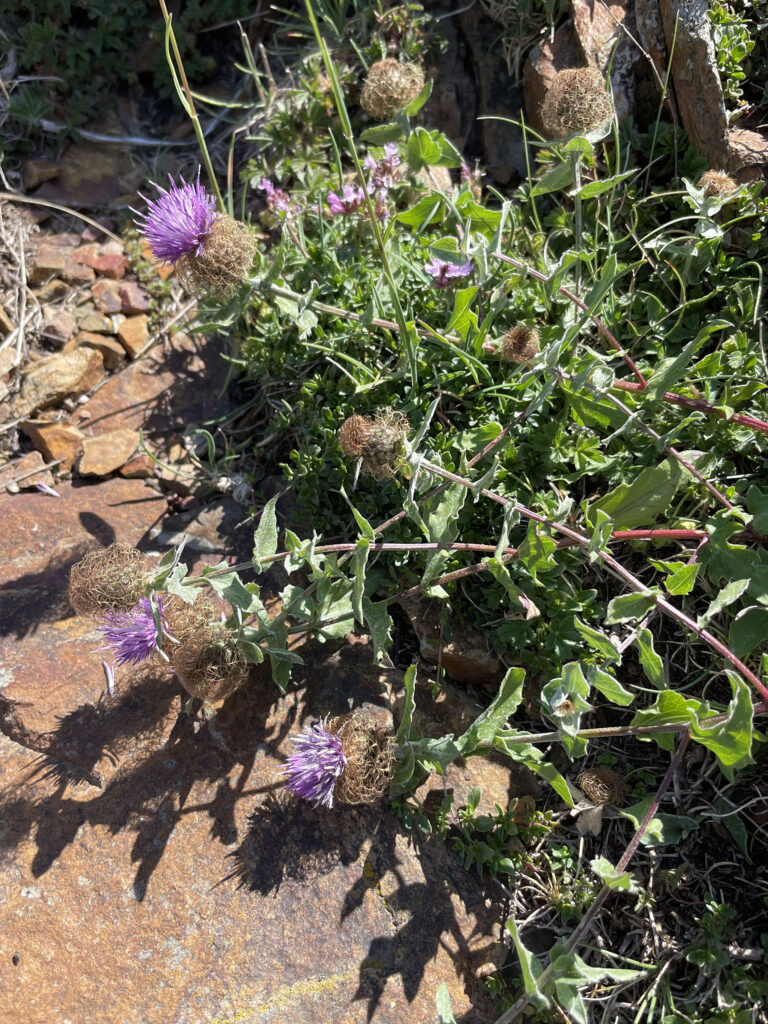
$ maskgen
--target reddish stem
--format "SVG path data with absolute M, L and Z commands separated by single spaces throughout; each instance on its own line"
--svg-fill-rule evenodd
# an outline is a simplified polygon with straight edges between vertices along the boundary
M 699 411 L 707 415 L 722 419 L 726 419 L 762 433 L 768 436 L 768 423 L 748 415 L 735 413 L 729 417 L 725 410 L 717 408 L 704 400 L 691 398 L 667 391 L 663 395 L 664 400 L 695 411 Z M 641 385 L 635 382 L 616 379 L 612 386 L 621 390 L 643 393 L 648 384 Z

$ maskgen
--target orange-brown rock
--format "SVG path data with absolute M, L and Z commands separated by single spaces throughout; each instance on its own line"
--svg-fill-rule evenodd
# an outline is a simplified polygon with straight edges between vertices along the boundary
M 64 271 L 67 264 L 66 254 L 61 248 L 48 244 L 41 244 L 28 267 L 28 281 L 32 284 L 41 283 L 53 275 L 64 276 Z
M 149 455 L 145 452 L 141 452 L 132 458 L 122 466 L 118 470 L 120 476 L 131 479 L 147 479 L 152 477 L 155 463 Z
M 635 0 L 606 0 L 597 4 L 592 0 L 572 0 L 572 18 L 575 33 L 587 64 L 597 68 L 604 77 L 610 66 L 613 103 L 619 120 L 634 112 L 635 101 L 635 65 L 642 57 L 631 37 L 636 33 L 634 14 Z
M 37 293 L 39 302 L 49 302 L 61 298 L 69 292 L 69 286 L 63 281 L 58 278 L 52 278 L 45 283 Z
M 34 451 L 26 454 L 22 458 L 6 464 L 0 470 L 0 491 L 6 490 L 10 493 L 16 493 L 20 489 L 34 488 L 39 482 L 52 487 L 53 477 L 49 469 L 44 468 L 45 462 L 39 451 Z
M 22 178 L 25 189 L 30 190 L 35 188 L 43 182 L 56 177 L 59 172 L 59 164 L 52 160 L 45 158 L 32 158 L 25 160 L 22 164 Z
M 765 167 L 768 163 L 768 135 L 760 132 L 742 129 L 731 129 L 728 134 L 730 153 L 728 167 L 731 172 L 738 172 L 748 167 Z
M 65 261 L 62 273 L 62 278 L 71 284 L 84 284 L 89 283 L 95 280 L 95 271 L 90 267 L 79 261 L 73 255 L 69 254 L 65 257 Z
M 117 334 L 120 341 L 131 359 L 135 359 L 149 339 L 148 317 L 142 314 L 128 317 L 120 324 Z
M 100 352 L 88 347 L 82 347 L 66 353 L 60 353 L 30 365 L 23 377 L 20 392 L 13 400 L 12 410 L 15 417 L 24 417 L 37 410 L 55 403 L 69 395 L 77 395 L 90 391 L 104 376 L 103 359 Z
M 138 431 L 119 429 L 92 437 L 85 438 L 82 443 L 82 453 L 76 469 L 81 476 L 92 476 L 105 477 L 116 471 L 132 457 L 141 442 Z
M 77 428 L 65 423 L 42 420 L 30 420 L 20 423 L 20 429 L 44 457 L 47 462 L 61 460 L 57 471 L 70 471 L 81 449 L 84 436 Z
M 103 334 L 109 334 L 113 333 L 112 319 L 97 311 L 89 304 L 86 304 L 78 309 L 78 325 L 81 330 Z
M 114 280 L 118 280 L 123 278 L 128 267 L 129 263 L 126 257 L 119 254 L 102 252 L 92 260 L 88 264 L 99 274 L 106 278 Z
M 105 368 L 110 371 L 118 368 L 125 360 L 125 349 L 114 337 L 107 335 L 82 330 L 69 344 L 75 347 L 86 345 L 99 351 L 102 355 Z
M 671 71 L 675 97 L 680 116 L 690 140 L 706 157 L 712 168 L 723 168 L 727 166 L 729 154 L 727 117 L 707 3 L 692 3 L 687 0 L 659 0 L 667 48 L 671 55 Z
M 60 345 L 69 340 L 74 334 L 77 328 L 75 317 L 67 310 L 58 307 L 44 306 L 42 310 L 43 314 L 43 334 L 48 340 Z

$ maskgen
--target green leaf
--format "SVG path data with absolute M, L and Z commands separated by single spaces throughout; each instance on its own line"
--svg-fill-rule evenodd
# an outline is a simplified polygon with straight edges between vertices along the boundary
M 605 620 L 606 624 L 612 625 L 635 620 L 640 620 L 655 605 L 657 594 L 656 590 L 643 593 L 634 593 L 620 596 L 615 598 L 609 603 Z
M 278 538 L 275 508 L 278 496 L 273 496 L 267 503 L 263 509 L 257 529 L 254 536 L 253 561 L 256 568 L 261 568 L 263 560 L 273 557 L 277 551 Z
M 434 83 L 432 79 L 428 79 L 420 92 L 402 112 L 407 117 L 413 117 L 418 113 L 430 97 Z
M 403 136 L 403 130 L 400 124 L 394 123 L 389 123 L 375 126 L 367 129 L 360 134 L 360 140 L 368 145 L 379 146 L 383 146 L 389 143 L 398 141 Z
M 199 592 L 198 588 L 184 585 L 182 581 L 186 578 L 188 571 L 187 567 L 184 563 L 179 563 L 171 570 L 166 579 L 164 585 L 164 589 L 169 593 L 178 597 L 187 604 L 193 604 Z
M 599 559 L 601 551 L 605 550 L 613 530 L 613 523 L 610 515 L 601 508 L 596 508 L 594 516 L 594 524 L 587 549 L 589 563 L 593 563 Z M 587 508 L 587 522 L 590 522 L 589 511 Z
M 450 319 L 445 329 L 445 334 L 453 331 L 458 334 L 462 342 L 466 344 L 469 333 L 477 330 L 477 313 L 469 308 L 478 290 L 476 286 L 458 289 L 454 297 L 454 308 Z
M 637 631 L 634 643 L 638 650 L 640 662 L 647 677 L 654 687 L 661 690 L 667 689 L 668 685 L 666 674 L 662 660 L 655 650 L 653 636 L 647 628 L 643 628 Z
M 433 543 L 449 544 L 455 541 L 458 535 L 458 517 L 466 499 L 467 489 L 459 484 L 451 484 L 443 493 L 423 503 L 423 517 L 426 527 L 428 540 Z M 421 583 L 426 587 L 443 572 L 446 562 L 453 556 L 449 550 L 439 550 L 429 553 Z
M 543 532 L 540 525 L 531 521 L 528 526 L 525 538 L 518 548 L 518 559 L 530 573 L 534 580 L 538 582 L 538 572 L 544 572 L 554 567 L 556 563 L 553 557 L 553 553 L 556 549 L 556 542 L 549 536 Z
M 649 847 L 654 847 L 664 845 L 677 844 L 686 836 L 699 828 L 699 823 L 694 819 L 687 816 L 657 813 L 649 822 L 641 840 L 642 844 Z M 635 804 L 619 812 L 634 824 L 636 832 L 640 829 L 654 798 L 650 796 Z
M 631 704 L 635 700 L 635 695 L 624 688 L 615 677 L 595 666 L 590 665 L 585 669 L 588 682 L 612 703 L 625 707 Z
M 710 604 L 705 613 L 698 618 L 698 626 L 706 626 L 712 618 L 718 614 L 744 594 L 750 585 L 750 579 L 736 579 L 727 584 Z
M 406 147 L 406 157 L 412 170 L 417 171 L 423 167 L 435 165 L 440 161 L 442 153 L 441 146 L 435 137 L 439 132 L 429 132 L 421 127 L 417 127 L 412 133 L 408 139 Z
M 664 581 L 664 585 L 670 595 L 677 596 L 687 595 L 692 589 L 695 583 L 700 567 L 700 563 L 696 563 L 689 565 L 684 565 L 670 574 Z
M 580 190 L 571 192 L 572 196 L 579 195 L 582 199 L 591 198 L 601 194 L 613 188 L 621 182 L 632 176 L 637 171 L 628 171 L 607 178 L 603 178 L 586 184 Z
M 664 460 L 657 466 L 644 469 L 631 484 L 623 483 L 586 509 L 587 520 L 592 526 L 596 521 L 595 512 L 602 509 L 613 521 L 614 529 L 621 530 L 650 525 L 664 512 L 687 474 L 677 460 L 670 457 Z
M 543 968 L 535 956 L 522 944 L 514 919 L 510 917 L 506 922 L 505 929 L 511 936 L 519 959 L 525 991 L 533 1007 L 540 1010 L 550 1008 L 551 1002 L 539 987 L 538 980 L 543 973 Z
M 505 725 L 507 720 L 517 709 L 522 700 L 523 683 L 525 678 L 525 669 L 513 667 L 508 670 L 501 683 L 498 693 L 492 702 L 476 719 L 455 743 L 463 757 L 471 755 L 479 747 L 492 746 L 497 733 Z
M 396 745 L 403 746 L 411 737 L 412 720 L 415 709 L 415 686 L 417 674 L 417 666 L 414 664 L 409 667 L 404 676 L 404 683 L 405 697 L 402 718 L 396 734 Z
M 531 198 L 567 188 L 573 183 L 574 177 L 573 168 L 568 160 L 553 166 L 543 174 L 537 183 L 530 192 Z
M 615 868 L 603 855 L 591 860 L 591 869 L 610 889 L 616 891 L 637 892 L 639 887 L 629 872 L 617 873 Z
M 455 1018 L 452 1011 L 450 996 L 446 985 L 443 981 L 438 988 L 436 995 L 436 1006 L 438 1014 L 438 1024 L 456 1024 Z
M 342 579 L 332 583 L 324 600 L 319 605 L 315 621 L 322 636 L 329 638 L 337 638 L 345 635 L 351 630 L 353 614 L 352 589 L 348 580 Z M 327 621 L 340 618 L 338 622 Z
M 594 709 L 585 699 L 589 696 L 590 686 L 578 662 L 569 662 L 562 666 L 562 675 L 554 678 L 543 687 L 541 693 L 542 708 L 555 723 L 559 731 L 573 738 L 579 730 L 581 714 Z
M 373 528 L 367 519 L 362 515 L 351 501 L 342 485 L 340 488 L 340 492 L 350 508 L 363 538 L 371 541 L 375 541 L 375 533 Z
M 363 614 L 366 625 L 370 632 L 374 653 L 374 660 L 377 665 L 389 668 L 393 667 L 388 651 L 392 644 L 391 630 L 393 625 L 392 619 L 387 610 L 386 601 L 374 602 L 364 596 L 362 603 Z
M 445 203 L 442 197 L 436 193 L 430 193 L 418 201 L 412 208 L 397 215 L 397 221 L 410 227 L 421 227 L 436 223 L 442 220 L 445 214 Z
M 514 737 L 519 734 L 517 730 L 504 730 L 502 734 L 497 735 L 493 745 L 517 763 L 524 765 L 531 771 L 543 778 L 569 807 L 573 807 L 573 800 L 566 780 L 555 768 L 552 764 L 544 760 L 544 753 L 529 743 L 514 743 Z
M 729 645 L 736 656 L 742 658 L 750 654 L 762 643 L 768 638 L 768 609 L 754 606 L 739 613 L 731 624 L 729 632 Z
M 574 617 L 574 624 L 577 629 L 592 648 L 603 655 L 609 662 L 621 662 L 622 655 L 605 633 Z
M 370 540 L 362 537 L 357 540 L 355 549 L 352 556 L 353 577 L 352 596 L 352 607 L 356 620 L 364 626 L 363 600 L 366 568 L 370 549 Z
M 733 672 L 727 671 L 733 694 L 725 720 L 708 727 L 706 719 L 693 719 L 690 728 L 691 738 L 711 750 L 717 757 L 724 775 L 732 782 L 736 770 L 753 761 L 751 750 L 753 734 L 753 718 L 754 710 L 749 686 Z
M 727 328 L 733 329 L 733 324 L 723 320 L 716 320 L 705 327 L 684 347 L 677 357 L 663 360 L 652 375 L 647 387 L 642 393 L 644 402 L 656 402 L 662 399 L 665 392 L 671 388 L 683 375 L 693 354 L 700 345 L 715 331 Z

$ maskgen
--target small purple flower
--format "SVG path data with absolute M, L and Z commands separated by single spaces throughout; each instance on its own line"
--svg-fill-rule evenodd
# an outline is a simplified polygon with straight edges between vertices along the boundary
M 396 170 L 401 164 L 396 143 L 388 143 L 384 148 L 384 155 L 377 161 L 369 154 L 364 161 L 365 167 L 371 172 L 368 185 L 368 191 L 371 195 L 376 194 L 378 198 L 385 200 L 387 191 L 396 184 L 399 176 Z
M 294 753 L 289 757 L 284 773 L 289 776 L 287 784 L 291 791 L 306 799 L 329 808 L 333 807 L 333 793 L 337 781 L 347 765 L 340 738 L 326 729 L 327 718 L 308 727 L 293 740 Z
M 449 263 L 435 256 L 431 263 L 427 263 L 424 269 L 434 279 L 433 284 L 439 288 L 449 287 L 454 283 L 470 276 L 473 272 L 473 265 L 471 261 L 461 264 Z
M 156 200 L 148 200 L 148 212 L 139 215 L 136 224 L 145 235 L 156 258 L 174 264 L 183 256 L 189 254 L 200 255 L 212 227 L 218 218 L 215 198 L 207 194 L 200 182 L 199 170 L 197 183 L 186 183 L 182 176 L 180 187 L 169 174 L 170 186 L 167 190 L 152 182 L 160 194 Z
M 268 178 L 263 178 L 258 188 L 266 193 L 266 199 L 269 210 L 279 215 L 284 214 L 286 218 L 290 218 L 295 212 L 294 205 L 289 194 L 280 189 L 276 189 L 272 182 Z
M 364 191 L 358 186 L 348 185 L 344 185 L 342 197 L 333 191 L 329 191 L 327 198 L 331 213 L 334 216 L 341 214 L 345 215 L 357 212 L 363 204 L 364 198 Z
M 116 665 L 122 665 L 128 663 L 137 664 L 149 657 L 154 651 L 157 641 L 157 633 L 151 604 L 147 597 L 142 597 L 136 606 L 128 612 L 111 612 L 106 616 L 104 625 L 99 627 L 108 642 L 102 650 L 113 648 Z M 164 629 L 166 625 L 163 615 L 162 601 L 158 597 L 157 606 L 161 625 Z

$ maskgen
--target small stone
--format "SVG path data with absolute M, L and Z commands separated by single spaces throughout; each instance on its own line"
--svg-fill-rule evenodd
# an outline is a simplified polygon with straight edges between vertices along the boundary
M 99 256 L 100 250 L 99 244 L 89 243 L 80 246 L 73 251 L 70 255 L 73 260 L 92 267 L 91 260 Z
M 758 132 L 742 129 L 730 129 L 728 139 L 730 150 L 729 169 L 733 172 L 741 171 L 744 167 L 759 166 L 765 166 L 768 162 L 768 136 Z
M 148 319 L 146 315 L 128 316 L 118 328 L 118 337 L 131 359 L 135 359 L 149 338 Z
M 132 458 L 119 469 L 119 475 L 126 478 L 135 479 L 147 479 L 153 476 L 154 463 L 151 457 L 147 453 L 142 452 Z
M 105 369 L 111 371 L 116 369 L 125 361 L 125 351 L 123 346 L 113 337 L 82 330 L 73 340 L 73 348 L 85 345 L 97 350 L 102 354 Z
M 120 312 L 122 303 L 116 282 L 102 279 L 95 282 L 91 290 L 92 297 L 96 306 L 102 313 L 109 314 Z
M 0 379 L 7 379 L 11 371 L 18 365 L 16 351 L 11 345 L 0 350 Z
M 59 247 L 49 244 L 42 244 L 35 255 L 28 270 L 28 280 L 30 284 L 42 283 L 53 275 L 63 275 L 67 262 L 66 257 Z
M 80 236 L 72 232 L 63 232 L 58 234 L 30 236 L 29 243 L 31 247 L 39 249 L 46 247 L 51 247 L 58 250 L 65 249 L 71 249 L 80 244 Z
M 43 336 L 48 340 L 58 345 L 65 343 L 74 335 L 77 328 L 75 317 L 68 310 L 50 306 L 44 306 L 42 311 L 44 319 Z
M 63 278 L 68 282 L 72 284 L 81 284 L 88 283 L 95 280 L 95 271 L 90 267 L 80 262 L 72 255 L 68 255 L 65 259 L 65 263 L 62 273 Z
M 22 178 L 25 189 L 30 190 L 35 188 L 43 182 L 55 178 L 58 174 L 60 169 L 58 164 L 50 159 L 42 158 L 30 158 L 22 163 Z
M 179 463 L 184 461 L 187 456 L 187 451 L 180 443 L 175 442 L 170 445 L 168 456 L 168 461 L 172 463 Z
M 113 280 L 118 280 L 123 278 L 130 263 L 125 256 L 118 254 L 102 253 L 88 263 L 99 274 L 106 278 Z
M 107 476 L 119 469 L 131 458 L 140 442 L 140 432 L 126 429 L 107 432 L 95 438 L 86 438 L 83 442 L 83 451 L 78 466 L 78 473 L 84 476 L 91 475 L 101 477 Z
M 15 417 L 23 417 L 36 410 L 58 402 L 67 396 L 81 394 L 90 390 L 103 378 L 104 368 L 101 353 L 91 348 L 83 347 L 67 353 L 60 353 L 32 364 L 23 377 L 20 393 L 15 398 L 12 407 Z
M 58 278 L 52 278 L 43 285 L 37 293 L 38 300 L 41 302 L 47 302 L 61 298 L 69 292 L 69 287 L 65 282 Z
M 144 288 L 136 282 L 124 282 L 119 288 L 119 294 L 121 301 L 121 311 L 127 315 L 147 313 L 151 307 L 151 301 L 150 297 Z
M 76 428 L 67 424 L 53 421 L 37 420 L 28 420 L 20 424 L 20 428 L 47 462 L 61 460 L 58 471 L 70 471 L 80 452 L 85 435 Z
M 111 334 L 113 331 L 113 326 L 111 320 L 101 313 L 97 312 L 92 306 L 88 305 L 78 310 L 78 325 L 81 330 L 105 334 Z
M 0 335 L 6 336 L 8 334 L 15 328 L 11 320 L 2 306 L 0 306 Z
M 50 470 L 44 468 L 45 462 L 39 451 L 34 451 L 25 455 L 19 460 L 5 465 L 0 471 L 0 489 L 4 486 L 13 493 L 18 489 L 34 489 L 39 482 L 52 487 L 54 481 Z M 34 470 L 40 471 L 29 475 Z

